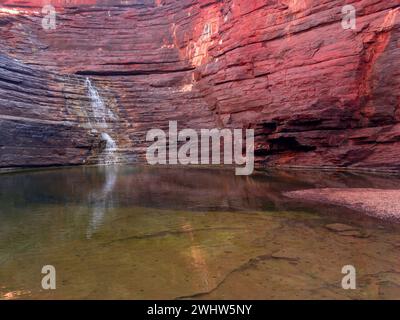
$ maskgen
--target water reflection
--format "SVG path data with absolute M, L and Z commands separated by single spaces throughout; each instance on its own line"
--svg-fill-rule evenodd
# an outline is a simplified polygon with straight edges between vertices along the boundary
M 105 213 L 108 209 L 113 207 L 113 199 L 112 195 L 117 179 L 118 170 L 118 166 L 114 165 L 104 166 L 98 167 L 99 172 L 103 173 L 105 177 L 104 180 L 103 186 L 98 190 L 91 191 L 88 196 L 88 201 L 91 205 L 92 211 L 91 216 L 87 230 L 86 235 L 89 240 L 92 235 L 103 222 Z
M 182 230 L 187 233 L 190 240 L 190 256 L 191 260 L 190 264 L 193 266 L 193 270 L 198 274 L 199 279 L 201 279 L 201 283 L 204 287 L 204 291 L 209 291 L 216 285 L 214 280 L 212 284 L 210 281 L 211 278 L 206 258 L 207 254 L 195 241 L 195 236 L 193 226 L 186 220 L 181 226 Z
M 2 175 L 0 181 L 0 213 L 20 207 L 39 205 L 75 204 L 84 207 L 96 207 L 103 208 L 112 203 L 116 207 L 126 207 L 130 206 L 178 210 L 203 211 L 294 210 L 302 210 L 306 207 L 297 201 L 291 201 L 282 195 L 282 192 L 312 188 L 341 188 L 346 187 L 359 188 L 397 189 L 400 181 L 398 177 L 389 176 L 319 172 L 294 172 L 276 171 L 257 174 L 250 177 L 237 177 L 229 170 L 162 168 L 119 166 L 101 166 L 99 167 L 73 168 L 61 170 L 41 171 L 19 174 Z

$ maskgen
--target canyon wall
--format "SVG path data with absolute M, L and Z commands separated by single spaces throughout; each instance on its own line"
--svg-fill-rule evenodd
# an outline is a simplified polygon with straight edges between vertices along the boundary
M 122 154 L 130 161 L 142 162 L 147 143 L 144 138 L 150 128 L 166 128 L 169 120 L 177 120 L 180 128 L 254 128 L 256 133 L 256 153 L 258 166 L 339 167 L 400 170 L 400 47 L 400 13 L 398 0 L 377 1 L 373 0 L 349 1 L 327 0 L 127 0 L 79 0 L 61 1 L 39 0 L 5 0 L 0 9 L 0 167 L 94 163 L 104 145 L 99 131 L 90 126 L 94 119 L 87 82 L 88 78 L 115 117 L 107 120 L 107 131 L 117 142 Z M 356 30 L 344 30 L 342 26 L 342 6 L 352 3 L 357 10 Z M 43 14 L 40 7 L 51 2 L 56 8 L 56 30 L 45 30 L 42 26 Z

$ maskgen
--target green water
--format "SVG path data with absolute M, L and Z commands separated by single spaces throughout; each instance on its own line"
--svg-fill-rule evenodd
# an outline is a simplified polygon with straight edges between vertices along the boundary
M 296 172 L 279 172 L 261 173 L 248 177 L 237 177 L 232 170 L 133 167 L 129 166 L 60 169 L 0 175 L 0 299 L 168 299 L 185 298 L 208 299 L 315 299 L 320 298 L 348 299 L 377 299 L 400 298 L 400 226 L 393 223 L 384 222 L 340 207 L 296 201 L 283 196 L 282 192 L 315 187 L 350 187 L 397 188 L 400 184 L 397 178 L 338 173 Z M 343 290 L 341 284 L 343 275 L 341 271 L 344 265 L 355 265 L 357 272 L 357 290 Z M 56 290 L 44 290 L 41 286 L 43 265 L 53 265 L 56 269 Z M 326 226 L 333 223 L 344 223 L 358 230 L 355 236 L 349 236 L 330 230 Z

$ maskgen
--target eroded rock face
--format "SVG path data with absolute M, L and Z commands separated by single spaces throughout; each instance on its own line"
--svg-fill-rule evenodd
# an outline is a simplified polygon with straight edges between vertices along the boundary
M 256 132 L 256 152 L 258 165 L 352 167 L 390 169 L 400 169 L 400 68 L 396 62 L 400 60 L 400 13 L 398 1 L 362 0 L 353 5 L 357 8 L 357 30 L 344 30 L 341 24 L 344 1 L 330 0 L 265 0 L 261 1 L 235 0 L 137 0 L 123 1 L 111 0 L 53 1 L 57 11 L 57 29 L 44 31 L 41 24 L 43 16 L 40 9 L 44 1 L 7 0 L 3 6 L 16 12 L 0 12 L 0 49 L 2 60 L 13 66 L 13 72 L 1 65 L 0 76 L 1 166 L 31 165 L 34 158 L 37 165 L 81 163 L 95 161 L 98 136 L 87 126 L 90 107 L 84 83 L 87 77 L 95 83 L 101 96 L 118 117 L 108 125 L 121 148 L 135 154 L 135 160 L 142 161 L 146 147 L 145 134 L 151 128 L 168 128 L 168 120 L 177 120 L 179 127 L 202 128 L 224 127 L 233 128 L 254 128 Z

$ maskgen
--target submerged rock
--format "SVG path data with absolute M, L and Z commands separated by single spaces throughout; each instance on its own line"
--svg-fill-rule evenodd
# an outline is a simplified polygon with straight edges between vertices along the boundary
M 285 248 L 273 253 L 271 256 L 272 258 L 277 259 L 287 260 L 293 262 L 295 262 L 299 260 L 300 258 L 298 253 L 296 250 L 292 250 L 289 248 Z
M 332 231 L 339 232 L 349 231 L 353 231 L 357 230 L 356 228 L 348 225 L 339 223 L 334 223 L 336 224 L 331 224 L 324 226 L 328 229 Z

